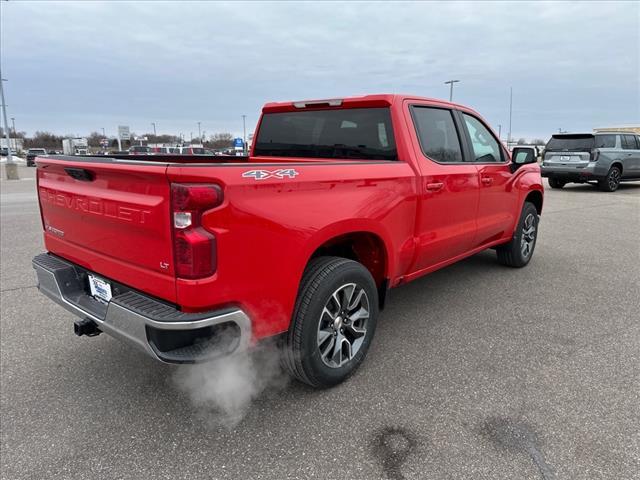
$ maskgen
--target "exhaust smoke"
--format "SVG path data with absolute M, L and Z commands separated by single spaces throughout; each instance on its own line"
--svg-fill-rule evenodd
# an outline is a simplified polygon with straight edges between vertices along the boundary
M 179 366 L 172 378 L 177 387 L 188 395 L 193 405 L 210 427 L 223 426 L 231 428 L 240 423 L 249 410 L 251 402 L 267 391 L 273 392 L 284 389 L 290 378 L 280 365 L 280 352 L 274 342 L 269 342 L 252 349 L 205 363 Z

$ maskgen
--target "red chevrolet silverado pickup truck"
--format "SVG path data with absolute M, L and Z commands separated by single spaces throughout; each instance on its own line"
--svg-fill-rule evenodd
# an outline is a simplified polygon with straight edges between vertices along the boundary
M 510 154 L 479 114 L 461 105 L 407 95 L 373 95 L 340 99 L 265 104 L 249 157 L 162 155 L 95 157 L 38 157 L 37 184 L 46 251 L 33 259 L 40 290 L 80 318 L 74 324 L 76 334 L 95 335 L 103 331 L 139 348 L 163 362 L 193 363 L 242 350 L 267 337 L 277 337 L 283 351 L 283 361 L 293 376 L 315 387 L 329 387 L 347 378 L 363 360 L 371 342 L 388 290 L 483 250 L 495 247 L 499 262 L 512 267 L 525 267 L 533 255 L 543 199 L 540 170 L 530 152 L 516 150 Z

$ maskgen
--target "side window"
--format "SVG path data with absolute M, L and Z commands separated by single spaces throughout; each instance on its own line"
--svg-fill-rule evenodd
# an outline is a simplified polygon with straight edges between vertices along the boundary
M 626 150 L 634 150 L 638 148 L 636 144 L 635 137 L 634 135 L 622 135 L 622 148 Z
M 595 148 L 615 148 L 616 144 L 616 135 L 596 135 L 595 140 Z
M 475 161 L 484 163 L 493 162 L 498 162 L 502 161 L 502 156 L 500 147 L 498 142 L 484 125 L 476 118 L 466 114 L 463 114 L 465 122 L 472 144 Z
M 423 153 L 430 158 L 438 162 L 447 163 L 463 161 L 461 147 L 459 137 L 454 122 L 451 111 L 446 109 L 417 106 L 411 106 L 416 130 Z

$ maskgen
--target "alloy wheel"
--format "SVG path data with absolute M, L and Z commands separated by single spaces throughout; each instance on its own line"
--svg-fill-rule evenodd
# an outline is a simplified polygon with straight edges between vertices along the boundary
M 317 336 L 317 344 L 323 363 L 332 368 L 339 368 L 351 360 L 358 352 L 362 346 L 367 330 L 367 323 L 370 313 L 370 308 L 368 296 L 363 288 L 354 283 L 348 283 L 336 289 L 326 302 L 320 317 Z
M 521 243 L 521 253 L 524 258 L 528 258 L 533 250 L 536 238 L 536 217 L 533 213 L 529 213 L 526 217 L 524 221 L 522 232 Z
M 608 179 L 609 188 L 612 190 L 616 190 L 619 184 L 620 180 L 620 172 L 616 169 L 614 167 L 610 173 Z

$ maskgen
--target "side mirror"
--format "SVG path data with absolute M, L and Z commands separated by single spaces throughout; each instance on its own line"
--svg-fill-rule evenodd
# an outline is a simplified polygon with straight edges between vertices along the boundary
M 512 171 L 515 172 L 519 168 L 524 165 L 534 163 L 537 161 L 533 149 L 528 148 L 517 147 L 513 149 L 511 156 L 512 162 Z

